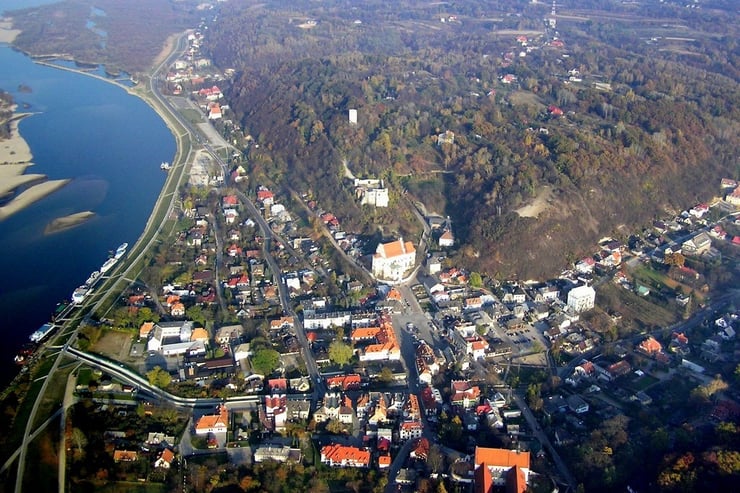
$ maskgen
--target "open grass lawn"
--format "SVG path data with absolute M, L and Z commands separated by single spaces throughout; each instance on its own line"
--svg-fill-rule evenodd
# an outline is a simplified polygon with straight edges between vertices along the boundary
M 652 385 L 656 384 L 659 380 L 659 379 L 647 374 L 643 376 L 639 376 L 633 373 L 632 373 L 628 381 L 624 382 L 626 386 L 635 392 L 643 391 Z
M 643 298 L 612 283 L 606 283 L 598 288 L 599 302 L 603 308 L 620 312 L 623 316 L 623 323 L 633 322 L 637 327 L 650 328 L 664 327 L 673 323 L 677 320 L 677 315 L 673 310 L 651 302 L 648 298 Z
M 105 330 L 99 341 L 95 345 L 93 349 L 96 352 L 115 360 L 124 361 L 128 359 L 132 342 L 132 333 L 113 330 Z
M 50 376 L 51 380 L 46 388 L 35 417 L 34 426 L 39 426 L 51 416 L 59 407 L 63 400 L 66 389 L 67 381 L 69 375 L 74 369 L 77 366 L 68 364 L 66 366 L 61 365 L 54 374 Z

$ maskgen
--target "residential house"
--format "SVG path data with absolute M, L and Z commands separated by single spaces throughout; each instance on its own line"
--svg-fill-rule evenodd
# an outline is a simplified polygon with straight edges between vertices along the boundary
M 418 459 L 424 461 L 427 459 L 430 448 L 430 444 L 428 439 L 422 437 L 416 440 L 409 455 L 413 459 Z
M 154 328 L 155 324 L 154 322 L 144 322 L 141 326 L 140 328 L 139 337 L 143 339 L 146 339 Z
M 439 236 L 438 243 L 441 248 L 450 247 L 454 246 L 454 237 L 450 229 L 445 229 L 440 237 Z
M 136 451 L 119 450 L 115 450 L 113 455 L 114 463 L 125 462 L 134 462 L 138 460 L 138 452 Z
M 350 446 L 346 446 L 339 444 L 330 444 L 321 448 L 321 462 L 330 466 L 353 467 L 369 467 L 370 463 L 370 453 L 368 450 Z
M 158 446 L 162 445 L 166 447 L 174 445 L 175 441 L 174 436 L 168 436 L 163 433 L 159 432 L 149 432 L 145 443 L 150 446 Z
M 340 375 L 332 377 L 327 377 L 326 382 L 327 388 L 331 389 L 338 388 L 343 391 L 354 390 L 359 390 L 361 385 L 361 378 L 359 374 L 352 374 L 348 375 Z
M 662 351 L 662 346 L 654 337 L 650 336 L 638 344 L 638 349 L 644 353 L 649 355 L 653 355 Z
M 737 186 L 732 192 L 726 195 L 725 200 L 731 204 L 735 206 L 740 206 L 740 186 Z
M 169 469 L 173 460 L 175 456 L 173 451 L 166 447 L 161 453 L 155 462 L 154 465 L 155 468 Z
M 582 414 L 588 412 L 589 406 L 587 402 L 583 398 L 576 394 L 566 397 L 569 409 L 573 412 L 577 414 Z
M 688 355 L 690 352 L 688 336 L 687 338 L 684 333 L 673 332 L 671 337 L 671 341 L 669 344 L 669 351 L 677 354 L 681 356 Z
M 258 447 L 254 454 L 254 463 L 260 463 L 269 460 L 282 463 L 290 462 L 291 463 L 300 463 L 302 456 L 301 450 L 287 446 L 272 445 L 268 444 Z
M 399 439 L 403 441 L 422 437 L 423 429 L 421 422 L 417 421 L 405 421 L 400 424 L 399 430 Z
M 472 386 L 468 381 L 454 380 L 451 383 L 452 394 L 450 400 L 452 405 L 459 406 L 466 408 L 470 408 L 478 404 L 481 395 L 479 386 Z
M 239 338 L 243 329 L 241 325 L 230 325 L 226 326 L 220 327 L 217 331 L 215 338 L 216 343 L 222 345 L 227 345 Z
M 707 232 L 701 232 L 692 238 L 686 241 L 682 245 L 681 250 L 684 255 L 694 255 L 699 256 L 709 251 L 711 247 L 711 238 Z
M 226 433 L 228 429 L 228 410 L 224 404 L 218 406 L 217 413 L 212 415 L 205 415 L 199 418 L 195 426 L 195 431 L 196 435 L 206 435 L 210 433 Z
M 183 317 L 185 314 L 185 308 L 184 304 L 180 302 L 175 302 L 170 308 L 170 314 L 174 317 Z
M 380 327 L 359 328 L 352 332 L 351 338 L 354 342 L 365 341 L 372 337 L 374 342 L 363 347 L 359 349 L 359 361 L 371 361 L 400 360 L 401 356 L 400 345 L 397 341 L 390 317 L 385 315 L 379 319 Z

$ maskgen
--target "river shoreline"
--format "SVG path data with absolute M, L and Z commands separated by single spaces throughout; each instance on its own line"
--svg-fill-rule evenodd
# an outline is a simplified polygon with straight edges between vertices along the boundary
M 0 43 L 12 43 L 21 31 L 17 29 L 12 29 L 12 18 L 6 17 L 0 17 Z
M 51 180 L 44 174 L 24 174 L 27 168 L 33 165 L 31 161 L 32 155 L 30 148 L 25 140 L 21 135 L 18 126 L 20 121 L 30 113 L 15 113 L 9 125 L 11 134 L 9 138 L 0 141 L 0 199 L 11 197 L 9 201 L 0 207 L 0 222 L 5 219 L 51 194 L 71 181 L 70 179 Z M 20 189 L 20 193 L 15 192 Z M 11 109 L 16 110 L 15 106 Z

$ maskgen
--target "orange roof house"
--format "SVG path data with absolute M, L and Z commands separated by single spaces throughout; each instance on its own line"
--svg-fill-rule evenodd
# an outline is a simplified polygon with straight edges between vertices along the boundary
M 175 456 L 173 451 L 166 447 L 162 452 L 159 457 L 155 462 L 154 467 L 157 468 L 162 468 L 169 469 L 173 460 Z
M 402 299 L 402 296 L 399 290 L 394 287 L 389 292 L 387 296 L 387 300 L 395 301 L 399 301 L 399 303 Z
M 366 341 L 374 341 L 374 343 L 367 345 L 364 349 L 360 351 L 360 361 L 398 360 L 401 356 L 400 349 L 390 317 L 386 316 L 380 316 L 378 327 L 358 328 L 351 333 L 350 337 L 353 342 Z
M 184 304 L 180 302 L 177 302 L 172 305 L 170 309 L 171 310 L 170 312 L 172 316 L 184 316 L 185 314 L 185 308 Z
M 148 337 L 149 333 L 154 329 L 154 322 L 145 322 L 141 325 L 139 335 L 140 338 L 144 338 Z
M 378 458 L 378 468 L 381 469 L 389 468 L 391 464 L 391 459 L 390 455 L 380 455 Z
M 525 491 L 528 480 L 530 465 L 530 453 L 504 449 L 494 448 L 476 447 L 474 456 L 475 474 L 475 493 L 489 493 L 493 491 L 493 486 L 506 486 L 506 491 L 520 493 Z
M 370 461 L 370 451 L 351 446 L 344 446 L 340 444 L 330 444 L 321 448 L 321 461 L 331 466 L 352 467 L 369 467 Z
M 208 341 L 209 339 L 209 335 L 207 330 L 201 327 L 198 327 L 193 330 L 191 334 L 191 341 Z
M 228 429 L 228 409 L 223 405 L 219 405 L 217 414 L 211 415 L 205 415 L 199 418 L 195 426 L 195 431 L 197 435 L 220 432 L 226 432 Z
M 209 110 L 208 119 L 212 120 L 219 119 L 222 117 L 222 110 L 219 104 L 215 103 L 213 103 L 209 105 Z
M 662 351 L 662 346 L 654 337 L 650 336 L 639 344 L 638 349 L 648 354 L 653 354 Z
M 122 462 L 133 462 L 138 460 L 138 455 L 137 451 L 115 450 L 113 457 L 115 463 Z
M 328 377 L 326 380 L 327 388 L 339 388 L 344 391 L 351 390 L 359 390 L 361 385 L 361 378 L 359 374 L 352 374 L 348 375 L 340 375 L 332 377 Z
M 294 328 L 294 318 L 291 316 L 284 316 L 279 319 L 273 320 L 270 323 L 270 330 L 278 330 L 284 328 Z

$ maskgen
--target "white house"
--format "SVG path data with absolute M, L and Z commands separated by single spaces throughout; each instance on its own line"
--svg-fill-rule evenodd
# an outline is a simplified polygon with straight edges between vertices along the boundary
M 454 244 L 454 237 L 450 229 L 446 229 L 439 238 L 438 243 L 440 247 L 452 247 Z
M 588 310 L 594 307 L 595 303 L 595 290 L 590 286 L 585 285 L 574 288 L 568 292 L 568 297 L 567 304 L 570 309 L 576 313 L 580 313 Z

